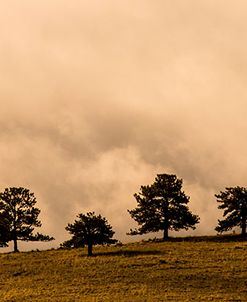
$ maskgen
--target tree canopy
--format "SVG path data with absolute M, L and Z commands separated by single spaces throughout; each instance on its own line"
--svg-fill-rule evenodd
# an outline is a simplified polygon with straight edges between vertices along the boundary
M 5 189 L 3 193 L 0 193 L 0 242 L 2 242 L 2 246 L 8 246 L 8 242 L 13 241 L 14 243 L 14 251 L 17 252 L 18 250 L 18 240 L 27 241 L 49 241 L 55 239 L 53 238 L 39 233 L 33 234 L 35 227 L 41 227 L 41 221 L 37 220 L 41 210 L 35 207 L 36 201 L 34 194 L 27 189 L 22 187 L 11 187 Z
M 106 219 L 100 215 L 97 215 L 93 212 L 89 212 L 85 214 L 79 214 L 73 224 L 69 224 L 65 229 L 72 235 L 71 239 L 64 242 L 61 246 L 64 247 L 84 247 L 84 245 L 88 245 L 88 256 L 92 256 L 92 246 L 100 244 L 112 244 L 118 241 L 112 238 L 115 232 L 113 231 L 111 226 L 108 223 Z
M 236 186 L 238 187 L 227 187 L 224 191 L 220 191 L 220 194 L 215 194 L 216 199 L 217 197 L 217 202 L 219 202 L 218 208 L 224 210 L 223 215 L 226 218 L 222 220 L 218 220 L 218 226 L 214 229 L 220 233 L 230 230 L 235 227 L 240 227 L 242 236 L 246 237 L 247 213 L 247 188 Z
M 153 184 L 145 186 L 141 186 L 139 193 L 133 194 L 137 202 L 137 207 L 132 210 L 128 210 L 131 216 L 140 226 L 138 229 L 130 230 L 130 235 L 143 234 L 150 232 L 154 232 L 163 231 L 163 238 L 164 240 L 168 238 L 168 231 L 173 230 L 177 231 L 181 229 L 185 229 L 187 230 L 190 228 L 194 229 L 196 224 L 199 222 L 199 217 L 191 213 L 187 205 L 189 201 L 189 197 L 182 191 L 182 179 L 178 179 L 176 175 L 164 174 L 158 174 Z

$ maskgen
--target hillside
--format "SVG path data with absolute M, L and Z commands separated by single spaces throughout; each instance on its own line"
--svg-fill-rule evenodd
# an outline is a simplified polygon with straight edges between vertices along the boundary
M 35 251 L 31 252 L 3 254 L 0 255 L 0 293 L 1 301 L 78 301 L 247 301 L 247 242 L 232 241 L 228 242 L 219 242 L 212 240 L 194 240 L 184 241 L 157 242 L 141 242 L 112 247 L 98 247 L 94 249 L 95 257 L 86 257 L 86 251 L 82 249 L 66 250 Z

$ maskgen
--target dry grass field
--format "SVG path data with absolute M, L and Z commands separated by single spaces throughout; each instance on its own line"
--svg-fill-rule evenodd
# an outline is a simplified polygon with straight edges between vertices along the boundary
M 172 240 L 168 242 L 141 242 L 112 247 L 94 247 L 95 257 L 87 257 L 85 249 L 37 251 L 18 253 L 0 254 L 0 301 L 54 301 L 147 301 L 247 301 L 247 242 L 234 241 L 228 242 L 221 242 L 206 239 L 202 240 Z

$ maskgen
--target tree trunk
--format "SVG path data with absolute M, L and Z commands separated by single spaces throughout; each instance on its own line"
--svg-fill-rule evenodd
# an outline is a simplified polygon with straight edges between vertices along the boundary
M 19 252 L 17 244 L 17 235 L 16 220 L 16 216 L 17 216 L 16 212 L 16 208 L 14 208 L 14 213 L 13 211 L 14 216 L 13 227 L 13 234 L 14 248 L 14 252 Z
M 168 239 L 169 221 L 169 205 L 168 200 L 165 200 L 164 204 L 163 205 L 163 220 L 164 218 L 163 225 L 163 241 L 169 240 Z
M 245 238 L 246 238 L 246 219 L 244 216 L 242 219 L 241 230 L 242 228 L 242 237 Z
M 19 252 L 17 244 L 17 240 L 15 237 L 13 241 L 14 241 L 14 252 Z
M 168 231 L 168 227 L 165 227 L 163 231 L 163 239 L 164 241 L 168 239 L 169 238 Z
M 92 256 L 93 255 L 92 252 L 92 244 L 88 244 L 88 256 Z

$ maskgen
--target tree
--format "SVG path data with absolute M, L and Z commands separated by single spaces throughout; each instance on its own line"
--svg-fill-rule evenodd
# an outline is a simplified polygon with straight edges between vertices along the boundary
M 177 179 L 176 175 L 162 174 L 158 174 L 153 184 L 145 186 L 141 186 L 139 194 L 134 194 L 138 205 L 134 210 L 128 210 L 131 216 L 140 226 L 138 229 L 132 230 L 131 228 L 129 235 L 145 234 L 149 232 L 154 232 L 163 231 L 163 238 L 164 240 L 168 239 L 168 231 L 173 230 L 177 231 L 181 229 L 185 229 L 187 230 L 190 228 L 195 229 L 195 224 L 199 223 L 199 216 L 192 214 L 189 210 L 187 205 L 189 201 L 189 197 L 182 191 L 182 179 Z
M 218 208 L 224 210 L 223 217 L 226 218 L 222 220 L 218 220 L 218 226 L 214 229 L 220 233 L 227 231 L 238 225 L 241 229 L 241 233 L 244 238 L 246 237 L 247 215 L 247 188 L 236 186 L 238 187 L 227 187 L 224 192 L 220 191 L 220 194 L 215 194 L 215 196 L 220 204 L 219 204 Z
M 38 219 L 38 215 L 40 214 L 40 209 L 34 207 L 36 203 L 36 199 L 33 192 L 32 194 L 28 189 L 21 187 L 11 187 L 5 189 L 3 193 L 0 193 L 0 239 L 2 238 L 2 245 L 8 246 L 8 241 L 13 241 L 14 245 L 14 252 L 18 252 L 18 240 L 27 241 L 49 241 L 55 239 L 53 238 L 39 233 L 33 234 L 35 227 L 41 227 L 41 223 Z
M 84 247 L 84 245 L 88 245 L 88 256 L 92 256 L 92 249 L 93 245 L 104 244 L 112 244 L 118 241 L 112 238 L 115 232 L 113 231 L 111 226 L 108 223 L 106 219 L 100 215 L 96 216 L 94 212 L 90 212 L 85 214 L 80 214 L 76 217 L 80 218 L 73 223 L 74 224 L 70 224 L 65 228 L 71 235 L 72 233 L 72 238 L 69 240 L 64 242 L 61 246 L 64 247 Z

